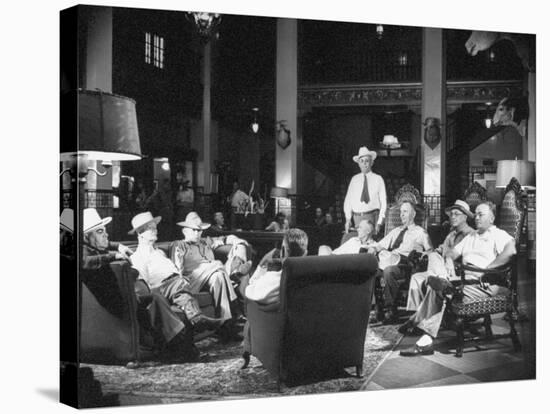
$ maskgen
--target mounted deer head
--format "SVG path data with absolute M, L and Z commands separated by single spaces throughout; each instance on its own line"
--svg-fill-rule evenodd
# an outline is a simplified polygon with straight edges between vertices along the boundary
M 515 48 L 517 55 L 521 60 L 524 67 L 526 69 L 530 72 L 535 72 L 535 39 L 534 35 L 527 35 L 512 33 L 491 32 L 481 31 L 473 31 L 465 44 L 468 53 L 472 56 L 476 56 L 478 52 L 487 50 L 496 43 L 503 40 L 511 41 Z

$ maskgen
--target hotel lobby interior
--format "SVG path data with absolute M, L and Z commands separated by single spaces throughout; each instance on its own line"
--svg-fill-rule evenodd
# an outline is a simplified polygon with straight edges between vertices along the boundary
M 300 228 L 308 234 L 307 265 L 313 267 L 310 275 L 289 265 L 282 273 L 289 309 L 309 315 L 307 306 L 292 308 L 293 288 L 328 270 L 346 268 L 335 256 L 316 258 L 321 244 L 336 250 L 345 236 L 345 198 L 351 178 L 360 171 L 354 159 L 362 146 L 375 153 L 372 171 L 384 178 L 388 208 L 379 239 L 400 225 L 399 205 L 412 197 L 417 208 L 416 224 L 424 228 L 434 248 L 442 244 L 450 229 L 448 207 L 463 199 L 473 213 L 481 201 L 496 204 L 496 225 L 513 235 L 517 252 L 510 273 L 513 293 L 503 309 L 484 311 L 470 322 L 464 336 L 479 336 L 490 331 L 493 337 L 466 343 L 462 353 L 454 324 L 444 324 L 435 340 L 433 354 L 407 358 L 399 354 L 419 338 L 397 331 L 412 313 L 406 310 L 406 293 L 397 319 L 390 323 L 381 316 L 377 292 L 382 289 L 372 277 L 364 303 L 360 363 L 314 379 L 287 381 L 282 373 L 293 358 L 283 353 L 276 369 L 253 346 L 250 366 L 242 369 L 242 343 L 221 340 L 216 334 L 195 336 L 195 344 L 205 359 L 182 363 L 162 362 L 144 350 L 130 264 L 120 264 L 115 283 L 92 287 L 76 278 L 65 285 L 67 274 L 79 267 L 62 268 L 61 296 L 78 290 L 81 301 L 62 302 L 61 336 L 67 331 L 78 336 L 78 350 L 61 347 L 62 372 L 73 366 L 75 352 L 81 363 L 81 407 L 95 407 L 238 399 L 333 392 L 386 390 L 536 379 L 536 105 L 535 36 L 369 23 L 358 23 L 82 5 L 61 13 L 61 138 L 59 215 L 68 208 L 74 210 L 74 229 L 81 229 L 85 208 L 94 208 L 100 216 L 113 218 L 106 227 L 110 240 L 135 248 L 132 218 L 147 211 L 158 218 L 158 245 L 166 246 L 182 237 L 179 225 L 193 210 L 207 223 L 213 223 L 217 212 L 224 216 L 223 230 L 206 233 L 212 237 L 234 235 L 249 242 L 253 271 L 267 252 L 281 246 L 285 232 L 265 230 L 282 212 L 290 228 Z M 125 317 L 115 316 L 103 302 L 106 285 L 122 291 Z M 280 334 L 283 349 L 296 328 L 289 320 L 300 317 L 288 310 Z M 301 335 L 294 345 L 314 354 L 318 346 Z M 239 190 L 249 201 L 239 207 L 233 203 Z M 76 317 L 64 318 L 63 310 L 77 314 L 81 332 L 76 332 Z M 249 319 L 245 304 L 239 328 Z M 517 340 L 506 336 L 513 325 L 517 331 Z M 304 280 L 292 283 L 290 275 L 299 273 Z M 356 326 L 353 318 L 337 322 Z M 318 314 L 313 323 L 325 324 Z M 252 332 L 259 319 L 251 318 Z M 74 239 L 83 240 L 79 230 Z

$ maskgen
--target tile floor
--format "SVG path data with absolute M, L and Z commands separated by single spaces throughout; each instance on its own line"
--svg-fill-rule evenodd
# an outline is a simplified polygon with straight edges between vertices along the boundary
M 520 272 L 518 278 L 518 287 L 520 303 L 520 311 L 527 316 L 527 320 L 516 324 L 523 350 L 517 353 L 513 351 L 511 339 L 503 339 L 491 342 L 480 343 L 477 347 L 470 343 L 465 347 L 463 357 L 458 359 L 454 354 L 454 331 L 442 331 L 436 341 L 434 356 L 400 357 L 399 351 L 414 344 L 418 337 L 404 337 L 394 350 L 366 381 L 362 389 L 367 390 L 376 390 L 474 383 L 511 380 L 534 379 L 536 372 L 536 363 L 535 350 L 536 344 L 535 283 L 535 273 Z M 493 320 L 493 330 L 495 334 L 509 332 L 509 324 L 502 319 L 502 315 L 494 315 Z M 520 265 L 520 270 L 528 267 Z

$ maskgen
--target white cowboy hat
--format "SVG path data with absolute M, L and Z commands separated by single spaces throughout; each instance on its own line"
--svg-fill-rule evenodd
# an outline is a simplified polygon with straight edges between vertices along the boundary
M 399 253 L 393 251 L 391 252 L 387 250 L 383 250 L 379 252 L 378 256 L 379 264 L 379 268 L 382 270 L 389 266 L 393 266 L 398 265 L 401 259 L 401 257 Z
M 153 215 L 149 212 L 144 212 L 138 214 L 132 218 L 131 222 L 133 229 L 128 232 L 130 235 L 135 233 L 137 229 L 151 222 L 155 222 L 155 224 L 157 224 L 161 221 L 162 217 L 161 216 L 153 217 Z
M 196 212 L 192 211 L 192 212 L 188 213 L 185 219 L 185 221 L 176 223 L 178 226 L 190 228 L 197 230 L 204 230 L 210 227 L 212 225 L 208 223 L 203 223 L 200 217 Z
M 60 218 L 60 228 L 69 232 L 72 233 L 74 232 L 74 212 L 73 210 L 69 208 L 65 208 L 62 212 Z
M 451 210 L 455 209 L 459 210 L 465 214 L 470 218 L 474 218 L 474 214 L 471 211 L 469 205 L 464 201 L 460 200 L 456 200 L 454 204 L 450 206 L 445 209 L 445 214 L 450 215 Z
M 83 233 L 87 233 L 94 230 L 99 227 L 106 225 L 112 221 L 112 217 L 106 217 L 102 220 L 95 208 L 87 208 L 83 210 Z
M 353 156 L 353 161 L 357 163 L 358 163 L 360 158 L 367 156 L 371 156 L 371 157 L 373 161 L 377 158 L 377 153 L 374 151 L 369 151 L 367 147 L 363 146 L 364 147 L 360 147 L 358 154 L 359 155 Z

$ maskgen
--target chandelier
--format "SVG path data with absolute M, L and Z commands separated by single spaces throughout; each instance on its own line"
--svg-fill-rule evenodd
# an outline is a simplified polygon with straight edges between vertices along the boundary
M 222 18 L 220 14 L 215 13 L 201 12 L 188 12 L 186 15 L 188 19 L 193 21 L 201 38 L 207 41 L 216 33 L 217 26 L 220 24 Z

